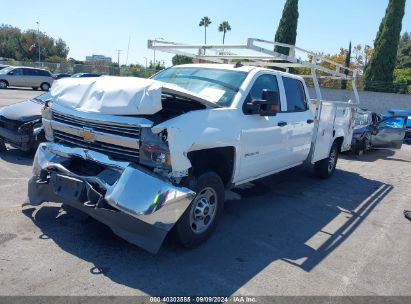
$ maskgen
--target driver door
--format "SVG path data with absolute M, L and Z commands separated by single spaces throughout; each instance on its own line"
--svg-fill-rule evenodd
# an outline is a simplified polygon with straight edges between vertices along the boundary
M 378 124 L 378 128 L 375 134 L 371 134 L 371 146 L 377 148 L 388 148 L 401 149 L 405 134 L 406 128 L 407 117 L 399 116 L 395 117 L 391 117 L 383 120 Z
M 245 181 L 257 177 L 269 174 L 270 172 L 277 171 L 288 165 L 287 144 L 287 126 L 286 115 L 279 111 L 276 116 L 262 116 L 258 114 L 249 115 L 242 113 L 243 116 L 240 121 L 241 125 L 241 133 L 240 144 L 241 148 L 240 159 L 241 163 L 237 182 Z M 257 76 L 245 101 L 244 104 L 252 100 L 257 100 L 262 98 L 263 90 L 279 92 L 279 89 L 276 75 L 267 73 Z

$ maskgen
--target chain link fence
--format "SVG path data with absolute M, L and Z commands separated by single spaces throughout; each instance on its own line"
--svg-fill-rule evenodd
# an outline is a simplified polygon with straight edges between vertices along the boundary
M 58 63 L 40 62 L 42 63 L 34 62 L 24 62 L 12 60 L 1 60 L 0 64 L 6 65 L 17 66 L 22 66 L 42 68 L 49 70 L 52 73 L 66 73 L 70 74 L 79 73 L 92 73 L 108 75 L 120 75 L 120 70 L 118 67 L 114 66 L 98 64 L 87 64 L 65 63 Z

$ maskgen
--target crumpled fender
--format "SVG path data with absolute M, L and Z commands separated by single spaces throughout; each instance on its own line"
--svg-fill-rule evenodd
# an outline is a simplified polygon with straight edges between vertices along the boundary
M 185 171 L 191 167 L 191 163 L 187 156 L 188 152 L 212 148 L 225 147 L 232 146 L 238 149 L 240 140 L 240 126 L 236 124 L 238 113 L 238 109 L 226 108 L 220 108 L 218 109 L 210 109 L 190 112 L 167 121 L 153 127 L 152 129 L 154 133 L 158 133 L 166 129 L 168 133 L 168 141 L 170 152 L 172 168 L 173 171 Z

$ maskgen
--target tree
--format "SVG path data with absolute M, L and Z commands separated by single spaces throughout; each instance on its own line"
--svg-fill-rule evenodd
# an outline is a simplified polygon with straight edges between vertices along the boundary
M 390 0 L 384 17 L 380 25 L 374 44 L 374 52 L 369 63 L 366 67 L 364 75 L 365 83 L 365 89 L 368 90 L 380 91 L 391 90 L 384 86 L 388 83 L 392 83 L 393 79 L 393 74 L 396 63 L 401 30 L 405 7 L 405 0 Z
M 206 16 L 204 17 L 200 20 L 199 26 L 202 27 L 204 27 L 205 38 L 204 43 L 207 44 L 207 27 L 212 23 L 210 18 Z
M 30 61 L 34 62 L 38 61 L 38 42 L 40 42 L 41 60 L 46 61 L 56 60 L 59 62 L 64 62 L 66 61 L 69 50 L 65 42 L 61 39 L 56 40 L 42 32 L 38 33 L 37 30 L 32 30 L 22 31 L 18 28 L 7 25 L 0 25 L 0 57 L 3 57 L 13 59 L 20 61 Z
M 345 67 L 350 68 L 351 61 L 351 57 L 352 47 L 351 41 L 350 41 L 348 50 L 346 54 L 345 63 Z M 346 90 L 347 88 L 347 80 L 342 80 L 341 87 L 341 89 Z M 349 73 L 349 71 L 348 70 L 344 70 L 344 73 L 347 77 Z
M 223 45 L 225 42 L 225 37 L 227 32 L 230 31 L 231 31 L 231 27 L 228 21 L 223 21 L 219 26 L 218 30 L 220 31 L 218 32 L 223 32 Z
M 192 58 L 184 55 L 176 55 L 172 57 L 172 63 L 173 65 L 188 64 L 193 63 L 193 62 Z
M 275 41 L 281 43 L 289 44 L 294 46 L 296 42 L 298 19 L 299 15 L 298 10 L 298 0 L 287 0 L 284 7 L 283 11 L 275 37 Z M 289 49 L 284 47 L 276 46 L 274 51 L 287 55 L 289 54 Z
M 402 36 L 400 40 L 397 61 L 397 68 L 403 69 L 406 68 L 411 68 L 411 40 L 410 33 L 406 32 L 402 35 Z

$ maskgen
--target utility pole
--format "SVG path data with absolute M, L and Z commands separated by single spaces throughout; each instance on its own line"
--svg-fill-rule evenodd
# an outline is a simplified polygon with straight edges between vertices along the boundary
M 38 44 L 37 42 L 38 52 L 38 63 L 40 67 L 41 61 L 41 57 L 40 42 L 40 34 L 39 27 L 39 23 L 37 20 L 36 24 L 37 22 L 38 32 L 38 38 L 37 36 L 38 42 L 37 40 Z
M 145 60 L 145 71 L 147 71 L 147 59 L 148 61 L 147 57 L 143 57 Z
M 124 52 L 123 51 L 123 50 L 118 49 L 116 50 L 118 57 L 118 66 L 120 69 L 120 53 Z
M 118 72 L 120 76 L 120 53 L 124 51 L 122 50 L 118 49 L 116 50 L 118 57 L 118 66 L 119 72 Z

